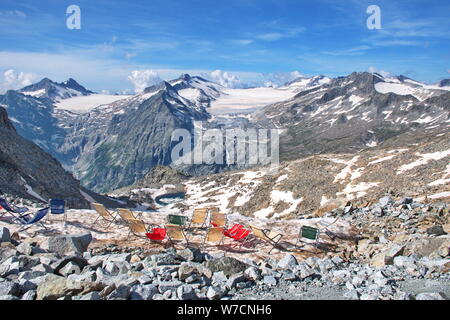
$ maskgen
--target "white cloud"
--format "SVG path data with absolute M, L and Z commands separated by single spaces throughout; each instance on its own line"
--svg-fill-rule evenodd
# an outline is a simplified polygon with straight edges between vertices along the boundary
M 27 15 L 23 12 L 19 10 L 7 10 L 3 11 L 0 11 L 0 16 L 3 17 L 13 17 L 25 18 L 26 16 Z
M 301 77 L 305 76 L 298 71 L 294 71 L 290 72 L 282 72 L 268 73 L 262 74 L 264 81 L 263 85 L 267 87 L 276 87 L 281 86 L 300 77 Z
M 261 40 L 268 41 L 275 41 L 280 40 L 286 38 L 290 38 L 295 36 L 305 31 L 306 29 L 302 27 L 297 27 L 299 28 L 283 28 L 286 29 L 279 32 L 271 32 L 257 35 L 256 38 Z
M 228 88 L 238 88 L 261 87 L 278 87 L 283 85 L 300 77 L 304 76 L 298 71 L 286 72 L 264 73 L 252 73 L 245 79 L 240 78 L 236 74 L 220 70 L 216 70 L 211 72 L 206 73 L 202 73 L 201 76 L 209 80 Z
M 276 32 L 270 32 L 272 33 L 267 33 L 259 35 L 256 37 L 259 39 L 267 41 L 274 41 L 282 39 L 284 37 L 283 34 Z
M 135 93 L 139 93 L 143 91 L 144 91 L 144 89 L 152 85 L 159 84 L 162 80 L 157 72 L 153 70 L 147 69 L 145 70 L 135 70 L 130 73 L 132 74 L 128 76 L 128 79 L 134 86 Z
M 242 39 L 238 40 L 233 40 L 232 42 L 237 44 L 244 45 L 248 45 L 254 42 L 252 41 L 254 40 L 248 39 Z
M 373 73 L 377 73 L 384 77 L 390 77 L 391 75 L 392 74 L 388 72 L 383 70 L 377 69 L 376 67 L 372 66 L 368 68 L 368 72 Z
M 242 86 L 242 82 L 238 77 L 231 73 L 220 70 L 216 70 L 211 72 L 202 74 L 203 77 L 211 81 L 219 84 L 225 87 L 230 88 L 235 88 L 240 87 Z
M 32 73 L 18 72 L 13 69 L 9 69 L 4 72 L 2 77 L 0 81 L 0 93 L 4 93 L 8 90 L 14 90 L 22 88 L 31 84 L 37 79 L 37 75 Z

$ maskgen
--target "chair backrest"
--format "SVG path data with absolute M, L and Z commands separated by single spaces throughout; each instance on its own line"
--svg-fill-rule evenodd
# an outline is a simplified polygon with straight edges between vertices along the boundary
M 233 236 L 232 234 L 232 238 L 236 240 L 240 240 L 245 238 L 250 234 L 250 230 L 244 229 L 242 228 L 238 230 L 237 231 Z
M 216 227 L 224 227 L 226 224 L 226 215 L 222 213 L 214 212 L 212 213 L 211 214 L 211 223 Z
M 226 230 L 224 230 L 224 235 L 228 237 L 234 238 L 234 237 L 239 231 L 239 230 L 243 229 L 243 226 L 239 224 L 234 224 L 230 229 Z
M 65 212 L 65 207 L 66 203 L 64 200 L 56 199 L 51 199 L 49 203 L 50 205 L 50 213 L 53 214 L 64 214 Z
M 92 207 L 97 211 L 97 213 L 103 217 L 109 218 L 111 217 L 111 213 L 108 211 L 104 205 L 97 203 L 91 203 Z
M 209 207 L 208 209 L 210 213 L 211 214 L 215 213 L 219 213 L 219 208 L 217 207 Z
M 209 229 L 207 234 L 206 237 L 206 241 L 209 242 L 219 242 L 222 240 L 223 236 L 223 228 L 215 227 Z
M 38 222 L 44 218 L 49 212 L 50 208 L 48 207 L 46 208 L 45 208 L 38 210 L 34 216 L 29 220 L 24 224 L 33 224 Z
M 266 235 L 263 230 L 254 226 L 250 226 L 251 229 L 255 236 L 263 240 L 267 241 L 268 239 Z
M 280 233 L 273 231 L 269 231 L 267 234 L 266 230 L 263 230 L 259 228 L 252 226 L 250 226 L 250 227 L 255 235 L 256 236 L 261 239 L 273 243 L 275 238 L 282 236 Z
M 311 240 L 317 240 L 319 235 L 319 229 L 312 227 L 306 226 L 302 226 L 300 230 L 300 236 Z
M 239 224 L 234 224 L 236 225 L 233 225 L 230 229 L 226 230 L 226 234 L 236 234 L 239 230 L 243 228 L 243 226 Z
M 179 225 L 168 224 L 165 226 L 167 234 L 172 240 L 185 240 L 185 237 L 181 226 Z
M 4 208 L 6 211 L 13 212 L 15 213 L 15 209 L 14 211 L 9 205 L 5 199 L 1 198 L 0 199 L 0 206 Z
M 204 222 L 206 219 L 208 212 L 209 211 L 205 208 L 201 208 L 203 209 L 194 209 L 194 212 L 191 221 L 195 224 L 199 224 L 204 223 Z
M 132 211 L 128 209 L 121 208 L 117 208 L 118 212 L 122 219 L 127 220 L 125 221 L 133 220 L 137 220 Z
M 136 234 L 142 233 L 146 233 L 147 231 L 145 224 L 141 221 L 140 220 L 130 219 L 132 220 L 127 220 L 129 227 L 132 232 Z
M 185 223 L 187 218 L 186 216 L 172 215 L 168 215 L 168 223 L 172 225 L 174 225 L 183 226 Z

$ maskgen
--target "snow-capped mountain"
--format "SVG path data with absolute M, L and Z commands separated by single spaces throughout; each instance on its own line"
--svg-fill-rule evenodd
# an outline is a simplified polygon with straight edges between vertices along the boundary
M 176 90 L 179 95 L 188 100 L 201 107 L 206 108 L 210 106 L 211 102 L 217 99 L 224 94 L 225 87 L 197 76 L 191 76 L 187 74 L 183 74 L 177 79 L 169 81 L 170 85 Z
M 181 96 L 169 82 L 162 83 L 145 89 L 143 93 L 109 104 L 100 106 L 73 119 L 67 125 L 68 129 L 66 139 L 60 150 L 77 155 L 72 160 L 73 170 L 85 186 L 101 191 L 114 189 L 131 184 L 141 178 L 155 165 L 167 165 L 171 163 L 171 134 L 176 129 L 185 129 L 192 132 L 194 121 L 204 121 L 210 117 L 204 107 Z
M 350 152 L 373 146 L 393 136 L 412 129 L 434 125 L 448 125 L 450 117 L 450 91 L 429 89 L 414 83 L 407 79 L 385 79 L 377 74 L 363 73 L 354 73 L 346 77 L 341 77 L 334 79 L 327 84 L 298 93 L 294 98 L 268 106 L 254 115 L 252 120 L 262 127 L 273 127 L 282 129 L 281 149 L 282 155 L 288 158 L 294 158 L 304 155 L 328 152 Z M 406 87 L 416 91 L 414 95 L 405 93 Z
M 155 165 L 171 165 L 171 135 L 174 129 L 186 129 L 191 132 L 194 128 L 194 121 L 204 121 L 204 128 L 227 128 L 238 127 L 277 128 L 282 129 L 281 144 L 281 159 L 296 159 L 305 155 L 330 152 L 353 152 L 374 146 L 394 136 L 413 130 L 421 130 L 433 126 L 448 126 L 450 116 L 449 103 L 450 92 L 444 87 L 426 85 L 403 76 L 385 78 L 378 74 L 354 73 L 348 76 L 331 79 L 323 76 L 300 78 L 279 88 L 230 89 L 202 78 L 187 75 L 146 88 L 142 93 L 131 96 L 118 96 L 98 106 L 91 105 L 75 113 L 73 108 L 61 106 L 62 102 L 96 95 L 83 96 L 88 90 L 77 91 L 81 95 L 56 102 L 47 97 L 29 94 L 41 90 L 43 82 L 55 85 L 50 79 L 17 91 L 8 91 L 4 96 L 0 96 L 0 104 L 5 105 L 19 133 L 38 144 L 72 170 L 85 186 L 101 191 L 108 191 L 132 184 L 141 178 Z M 181 168 L 188 173 L 196 175 L 222 171 L 231 168 L 224 165 L 199 165 Z M 68 80 L 65 84 L 75 91 L 77 86 Z
M 446 88 L 446 84 L 445 80 L 441 81 L 438 85 L 428 85 L 414 80 L 402 75 L 394 77 L 384 77 L 376 73 L 373 74 L 378 77 L 382 80 L 375 85 L 375 89 L 380 93 L 386 94 L 389 93 L 393 93 L 404 96 L 409 95 L 413 95 L 418 101 L 423 101 L 431 97 L 439 96 L 447 91 L 450 91 L 450 87 Z
M 450 90 L 450 79 L 444 79 L 440 81 L 437 85 L 442 88 L 443 87 L 444 87 L 449 90 Z
M 85 96 L 95 93 L 89 90 L 88 90 L 73 79 L 71 78 L 65 82 L 59 83 L 53 81 L 47 78 L 45 78 L 38 82 L 38 83 L 27 86 L 19 90 L 22 94 L 30 96 L 37 98 L 45 99 L 49 99 L 53 102 L 57 102 L 68 98 L 80 96 Z
M 321 75 L 317 76 L 311 77 L 300 77 L 292 81 L 285 84 L 284 86 L 280 87 L 281 88 L 292 89 L 296 92 L 299 92 L 314 88 L 328 83 L 331 81 L 331 78 Z

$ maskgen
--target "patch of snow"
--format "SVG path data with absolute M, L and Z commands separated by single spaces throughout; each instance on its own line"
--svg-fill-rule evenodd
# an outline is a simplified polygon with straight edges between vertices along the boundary
M 24 186 L 26 189 L 27 193 L 36 198 L 41 200 L 45 202 L 47 202 L 47 200 L 46 200 L 38 194 L 32 189 L 32 187 L 27 184 L 24 185 Z
M 347 176 L 352 174 L 352 166 L 358 161 L 359 157 L 360 156 L 356 156 L 351 159 L 351 160 L 347 162 L 347 166 L 343 169 L 341 171 L 335 178 L 333 182 L 334 183 L 336 183 L 347 178 Z
M 369 162 L 368 165 L 376 164 L 379 163 L 390 160 L 396 157 L 396 155 L 390 155 L 392 156 L 388 156 L 381 158 L 380 159 Z
M 406 171 L 410 170 L 418 166 L 426 164 L 432 160 L 440 160 L 449 156 L 450 156 L 450 149 L 444 151 L 426 154 L 415 154 L 420 157 L 422 158 L 411 163 L 403 165 L 397 170 L 397 174 L 401 174 Z
M 97 107 L 102 105 L 106 105 L 117 101 L 129 98 L 131 96 L 125 95 L 111 95 L 97 94 L 93 94 L 88 96 L 78 96 L 62 100 L 55 104 L 55 107 L 58 109 L 68 110 L 75 113 L 85 113 Z
M 211 107 L 208 111 L 213 114 L 220 114 L 233 113 L 245 111 L 254 111 L 270 104 L 291 99 L 296 93 L 291 89 L 285 89 L 285 90 L 273 88 L 251 88 L 247 89 L 225 89 L 224 94 L 211 103 Z

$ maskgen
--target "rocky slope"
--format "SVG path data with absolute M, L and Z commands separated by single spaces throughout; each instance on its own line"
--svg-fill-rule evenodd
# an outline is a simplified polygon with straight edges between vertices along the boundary
M 40 148 L 31 142 L 18 135 L 8 117 L 5 109 L 0 106 L 0 189 L 2 193 L 25 198 L 31 198 L 38 201 L 43 201 L 47 202 L 49 198 L 57 198 L 66 199 L 70 206 L 76 208 L 83 208 L 88 207 L 88 203 L 85 198 L 81 193 L 81 188 L 79 182 L 73 178 L 71 174 L 65 171 L 56 159 L 47 154 Z
M 417 198 L 428 196 L 429 200 L 450 198 L 450 133 L 445 126 L 431 128 L 427 130 L 413 130 L 390 139 L 377 147 L 371 148 L 352 154 L 323 154 L 296 160 L 282 162 L 277 172 L 273 174 L 263 168 L 222 173 L 205 177 L 194 178 L 186 182 L 188 202 L 190 206 L 197 207 L 206 205 L 219 206 L 223 212 L 238 213 L 255 217 L 283 219 L 316 214 L 319 208 L 337 204 L 342 205 L 349 201 L 362 205 L 388 192 L 395 194 L 402 194 Z
M 58 161 L 32 142 L 25 139 L 18 134 L 5 109 L 0 106 L 0 195 L 7 198 L 9 202 L 14 203 L 26 201 L 25 206 L 41 206 L 46 204 L 50 198 L 65 199 L 69 208 L 90 208 L 90 202 L 99 202 L 111 207 L 137 207 L 139 203 L 129 199 L 116 199 L 95 193 L 81 186 L 79 181 L 74 178 L 71 173 L 65 170 Z
M 352 223 L 353 235 L 328 232 L 324 232 L 317 243 L 305 241 L 296 246 L 292 245 L 296 238 L 283 233 L 285 239 L 275 251 L 280 258 L 266 255 L 268 248 L 251 235 L 248 244 L 239 250 L 238 259 L 223 254 L 234 251 L 229 246 L 220 246 L 221 252 L 211 253 L 208 248 L 199 249 L 193 245 L 189 247 L 164 249 L 164 244 L 152 244 L 150 248 L 143 246 L 132 246 L 129 240 L 126 245 L 116 244 L 113 238 L 109 242 L 95 240 L 91 233 L 69 234 L 50 236 L 39 242 L 32 238 L 22 238 L 0 225 L 0 300 L 248 300 L 276 300 L 280 299 L 301 300 L 448 300 L 450 293 L 450 264 L 449 260 L 450 238 L 448 234 L 450 229 L 448 208 L 428 205 L 406 198 L 398 202 L 390 197 L 382 197 L 374 205 L 358 209 L 339 209 L 326 213 Z M 244 258 L 247 252 L 260 251 L 259 258 Z
M 450 91 L 425 87 L 404 77 L 386 79 L 377 74 L 363 73 L 354 73 L 348 76 L 332 79 L 329 83 L 301 92 L 290 100 L 270 105 L 254 115 L 252 120 L 262 127 L 271 127 L 281 129 L 281 158 L 286 159 L 293 159 L 306 155 L 333 152 L 355 152 L 370 146 L 374 146 L 396 135 L 402 134 L 410 129 L 440 124 L 448 126 L 450 115 Z

